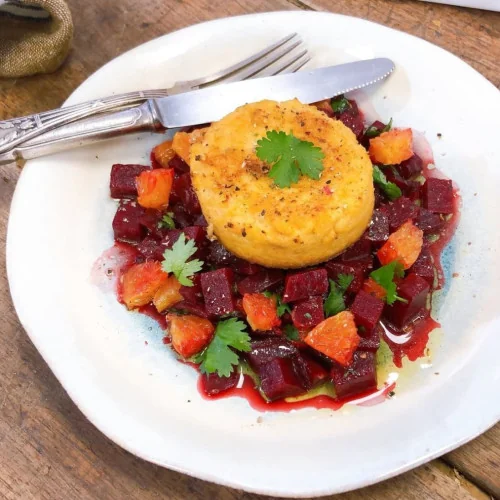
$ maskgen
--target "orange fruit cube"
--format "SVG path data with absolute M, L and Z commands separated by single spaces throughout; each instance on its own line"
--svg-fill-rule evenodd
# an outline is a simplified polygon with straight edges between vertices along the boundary
M 160 263 L 156 261 L 149 261 L 131 266 L 124 274 L 121 279 L 121 297 L 128 309 L 131 309 L 145 305 L 152 301 L 159 288 L 164 284 L 168 277 L 167 273 L 163 271 Z
M 159 313 L 163 312 L 177 303 L 183 300 L 183 297 L 180 292 L 181 284 L 174 275 L 170 275 L 166 280 L 160 287 L 156 292 L 153 299 L 153 303 Z
M 394 165 L 408 159 L 413 156 L 413 150 L 412 145 L 413 135 L 411 129 L 395 129 L 382 133 L 377 137 L 370 139 L 369 152 L 372 162 L 387 165 Z
M 173 169 L 158 168 L 158 169 L 143 171 L 136 179 L 136 184 L 138 192 L 138 203 L 145 208 L 160 209 L 167 208 L 173 181 Z
M 316 350 L 324 354 L 343 366 L 347 366 L 351 363 L 354 353 L 358 346 L 361 339 L 358 334 L 353 314 L 349 311 L 343 311 L 333 316 L 328 318 L 320 323 L 305 337 L 304 342 Z
M 375 281 L 375 280 L 371 277 L 364 281 L 362 289 L 373 296 L 382 300 L 385 300 L 387 293 L 386 289 Z
M 161 143 L 154 147 L 153 150 L 154 157 L 159 164 L 164 168 L 168 168 L 170 160 L 172 160 L 176 154 L 172 147 L 172 141 L 168 140 Z
M 190 358 L 204 349 L 210 342 L 213 336 L 215 329 L 214 325 L 207 319 L 192 315 L 185 315 L 181 316 L 172 314 L 166 315 L 169 323 L 169 331 L 172 341 L 172 346 L 178 354 L 185 358 Z
M 276 299 L 272 297 L 266 297 L 265 295 L 258 293 L 253 294 L 246 294 L 243 296 L 242 305 L 247 316 L 247 320 L 253 330 L 267 331 L 279 326 L 281 322 L 277 315 Z
M 403 224 L 393 233 L 389 237 L 382 247 L 377 252 L 377 256 L 381 264 L 385 265 L 397 259 L 402 265 L 404 269 L 410 268 L 415 262 L 420 254 L 423 244 L 423 231 L 416 227 L 410 219 Z

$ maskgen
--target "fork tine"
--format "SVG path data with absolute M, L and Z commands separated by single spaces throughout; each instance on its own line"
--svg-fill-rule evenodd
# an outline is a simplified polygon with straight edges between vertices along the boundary
M 288 54 L 303 42 L 299 39 L 293 39 L 283 45 L 275 50 L 239 71 L 233 74 L 228 77 L 224 78 L 224 83 L 243 80 L 248 78 L 263 70 Z
M 243 60 L 230 66 L 216 72 L 210 75 L 189 81 L 189 85 L 204 85 L 215 82 L 255 62 L 283 45 L 297 36 L 297 33 L 292 33 Z
M 305 54 L 305 55 L 289 66 L 284 69 L 278 74 L 284 74 L 298 71 L 300 69 L 311 60 L 311 56 L 307 54 Z
M 304 49 L 297 52 L 294 51 L 291 57 L 284 57 L 280 59 L 273 64 L 268 66 L 258 73 L 253 76 L 253 78 L 257 77 L 258 78 L 276 75 L 283 72 L 284 73 L 291 72 L 295 71 L 295 63 L 300 62 L 299 68 L 305 64 L 310 58 L 307 54 L 307 49 Z M 302 62 L 302 58 L 307 58 Z

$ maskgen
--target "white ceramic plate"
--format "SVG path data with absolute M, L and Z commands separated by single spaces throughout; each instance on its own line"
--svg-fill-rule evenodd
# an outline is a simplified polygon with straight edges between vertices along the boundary
M 121 91 L 165 86 L 213 71 L 294 30 L 300 33 L 314 57 L 311 66 L 322 66 L 363 58 L 386 56 L 394 59 L 398 68 L 388 82 L 358 97 L 369 112 L 424 132 L 433 147 L 437 165 L 461 186 L 464 206 L 460 227 L 447 255 L 448 269 L 460 274 L 449 283 L 438 317 L 444 327 L 431 360 L 426 358 L 409 382 L 397 387 L 397 397 L 373 407 L 345 407 L 339 412 L 306 410 L 290 413 L 257 413 L 243 399 L 235 398 L 208 403 L 196 392 L 196 371 L 177 362 L 162 342 L 158 325 L 139 315 L 127 312 L 110 293 L 106 294 L 90 283 L 89 274 L 94 260 L 113 243 L 111 225 L 115 204 L 108 196 L 108 176 L 112 163 L 147 162 L 150 149 L 161 138 L 147 135 L 128 137 L 105 144 L 29 162 L 22 173 L 12 203 L 7 248 L 9 282 L 17 313 L 29 336 L 78 407 L 107 436 L 136 455 L 175 470 L 248 491 L 285 496 L 311 496 L 351 490 L 396 475 L 464 443 L 493 425 L 499 418 L 500 347 L 498 298 L 500 291 L 498 215 L 500 181 L 498 127 L 500 96 L 494 86 L 456 57 L 424 41 L 363 20 L 323 13 L 282 12 L 218 20 L 191 27 L 149 42 L 113 60 L 89 78 L 68 100 L 68 104 Z

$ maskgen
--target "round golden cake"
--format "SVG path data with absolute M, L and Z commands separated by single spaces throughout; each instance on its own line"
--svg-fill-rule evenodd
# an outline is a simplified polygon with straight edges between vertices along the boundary
M 206 129 L 190 147 L 190 163 L 193 186 L 198 196 L 204 215 L 220 242 L 231 252 L 242 259 L 268 267 L 281 268 L 296 268 L 317 264 L 335 256 L 359 239 L 369 224 L 374 206 L 374 193 L 371 162 L 366 151 L 357 141 L 352 131 L 341 122 L 330 118 L 313 106 L 305 105 L 296 100 L 280 102 L 266 100 L 240 107 Z M 324 152 L 323 169 L 319 181 L 303 176 L 288 188 L 279 188 L 268 175 L 270 166 L 256 156 L 257 142 L 271 130 L 281 131 L 317 145 Z

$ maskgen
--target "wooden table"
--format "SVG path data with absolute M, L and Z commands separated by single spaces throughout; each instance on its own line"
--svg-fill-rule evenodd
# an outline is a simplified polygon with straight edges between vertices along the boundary
M 0 318 L 0 358 L 2 362 L 0 373 L 0 497 L 12 499 L 46 498 L 51 499 L 165 498 L 252 499 L 264 498 L 211 484 L 160 468 L 135 457 L 113 444 L 89 423 L 69 398 L 31 343 L 18 321 L 8 290 L 5 268 L 5 236 L 10 202 L 19 172 L 15 165 L 0 168 Z M 296 9 L 325 10 L 362 17 L 421 37 L 454 52 L 498 86 L 500 82 L 500 14 L 408 0 L 314 0 L 233 0 L 150 0 L 146 1 L 128 0 L 69 0 L 75 23 L 75 36 L 72 53 L 63 67 L 54 74 L 14 80 L 0 80 L 0 120 L 60 106 L 72 90 L 103 64 L 127 50 L 150 39 L 191 24 L 220 17 L 255 12 Z M 458 450 L 405 474 L 374 486 L 336 497 L 340 499 L 455 499 L 500 497 L 500 424 Z M 470 95 L 464 97 L 464 105 L 471 105 Z

